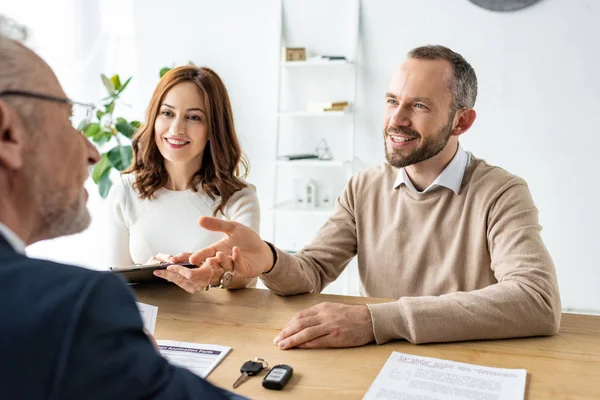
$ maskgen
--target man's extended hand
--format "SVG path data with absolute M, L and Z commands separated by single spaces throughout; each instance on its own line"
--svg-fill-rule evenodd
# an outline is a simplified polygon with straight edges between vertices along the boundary
M 348 347 L 354 347 L 366 344 L 374 340 L 371 315 L 366 305 L 350 305 L 335 303 L 320 303 L 295 315 L 275 338 L 274 343 L 281 349 L 289 349 L 294 347 L 305 348 Z
M 198 251 L 189 257 L 189 262 L 202 267 L 199 269 L 208 268 L 215 269 L 225 265 L 225 269 L 233 271 L 234 276 L 246 278 L 254 278 L 271 269 L 274 261 L 272 252 L 268 245 L 250 228 L 242 224 L 232 221 L 227 221 L 209 217 L 199 217 L 198 224 L 205 229 L 224 233 L 224 238 L 208 247 Z

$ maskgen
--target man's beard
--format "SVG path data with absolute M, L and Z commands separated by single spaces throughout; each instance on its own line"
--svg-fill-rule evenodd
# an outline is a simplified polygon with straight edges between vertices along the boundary
M 36 171 L 34 178 L 35 185 L 34 198 L 37 211 L 42 219 L 38 234 L 47 239 L 79 233 L 86 229 L 91 224 L 91 217 L 87 208 L 86 201 L 83 195 L 83 188 L 81 188 L 80 195 L 68 204 L 69 190 L 61 190 L 63 188 L 51 187 L 51 180 L 45 179 L 39 171 Z
M 453 118 L 450 119 L 447 124 L 438 131 L 435 136 L 424 140 L 419 147 L 407 155 L 402 155 L 402 149 L 398 149 L 392 148 L 388 153 L 387 140 L 388 132 L 393 133 L 402 133 L 408 136 L 421 139 L 422 135 L 417 131 L 406 127 L 395 127 L 390 129 L 389 127 L 384 129 L 384 148 L 387 161 L 393 166 L 397 168 L 403 168 L 429 159 L 440 153 L 445 147 L 451 137 Z

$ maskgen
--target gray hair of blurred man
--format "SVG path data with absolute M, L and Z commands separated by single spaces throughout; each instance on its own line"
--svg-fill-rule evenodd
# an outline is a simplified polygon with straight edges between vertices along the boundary
M 0 15 L 0 37 L 7 37 L 20 42 L 25 42 L 28 37 L 28 30 L 23 25 L 19 25 L 17 22 L 5 16 Z
M 29 33 L 26 27 L 5 16 L 0 15 L 0 91 L 13 90 L 31 90 L 35 83 L 34 63 L 26 61 L 32 54 L 28 52 L 24 44 L 28 37 Z M 8 97 L 3 100 L 11 103 L 28 125 L 35 120 L 31 117 L 33 113 L 32 105 L 23 99 L 18 97 Z

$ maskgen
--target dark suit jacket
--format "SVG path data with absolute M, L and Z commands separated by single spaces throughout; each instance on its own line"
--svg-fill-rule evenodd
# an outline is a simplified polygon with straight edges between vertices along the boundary
M 0 236 L 0 397 L 4 399 L 104 399 L 112 400 L 131 399 L 228 399 L 228 395 L 187 370 L 172 366 L 158 354 L 144 332 L 142 322 L 133 295 L 120 278 L 114 275 L 27 257 L 19 254 Z

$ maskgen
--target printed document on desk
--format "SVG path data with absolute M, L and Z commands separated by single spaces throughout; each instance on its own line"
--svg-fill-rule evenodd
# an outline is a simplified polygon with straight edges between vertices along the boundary
M 137 304 L 143 323 L 144 327 L 150 334 L 154 335 L 155 330 L 158 307 L 139 302 L 135 303 Z
M 231 347 L 216 345 L 194 343 L 166 340 L 158 340 L 157 343 L 161 353 L 166 359 L 174 365 L 188 369 L 192 372 L 205 379 L 210 373 L 229 352 Z
M 398 352 L 393 352 L 362 400 L 454 400 L 458 399 L 487 400 L 524 400 L 526 378 L 526 370 L 520 369 L 504 369 L 481 366 L 432 358 L 411 355 Z

